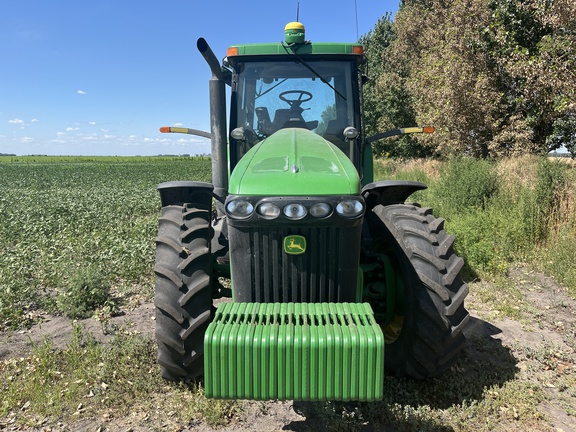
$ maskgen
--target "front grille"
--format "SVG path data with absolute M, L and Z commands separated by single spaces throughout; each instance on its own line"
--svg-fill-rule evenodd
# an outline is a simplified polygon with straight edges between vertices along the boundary
M 357 223 L 352 226 L 347 226 L 251 227 L 241 226 L 236 228 L 232 222 L 229 228 L 229 239 L 234 300 L 241 302 L 313 302 L 351 302 L 356 301 L 361 225 Z M 286 236 L 297 234 L 305 237 L 307 245 L 305 254 L 291 255 L 284 252 L 283 241 Z

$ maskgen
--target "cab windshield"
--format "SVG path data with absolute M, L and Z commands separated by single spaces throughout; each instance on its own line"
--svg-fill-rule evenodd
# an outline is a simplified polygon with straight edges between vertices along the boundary
M 304 62 L 291 58 L 283 61 L 251 61 L 236 64 L 237 77 L 233 91 L 231 129 L 243 127 L 251 138 L 249 146 L 269 136 L 280 129 L 290 127 L 307 128 L 335 144 L 350 157 L 353 143 L 345 141 L 343 132 L 346 127 L 352 126 L 360 130 L 358 100 L 356 93 L 357 83 L 356 69 L 354 61 L 313 60 Z

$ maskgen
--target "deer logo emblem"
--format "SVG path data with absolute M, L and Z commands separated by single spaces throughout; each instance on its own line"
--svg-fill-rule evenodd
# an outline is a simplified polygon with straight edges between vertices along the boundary
M 305 237 L 298 235 L 290 235 L 285 237 L 283 242 L 283 246 L 285 253 L 292 255 L 298 255 L 304 253 L 306 250 L 306 241 Z

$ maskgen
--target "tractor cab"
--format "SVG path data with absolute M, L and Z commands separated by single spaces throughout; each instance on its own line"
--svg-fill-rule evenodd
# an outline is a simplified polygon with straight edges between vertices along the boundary
M 311 131 L 338 147 L 354 164 L 360 173 L 361 138 L 360 81 L 359 66 L 364 57 L 362 46 L 348 43 L 313 43 L 303 40 L 303 26 L 299 23 L 289 23 L 286 27 L 286 39 L 291 41 L 290 30 L 302 31 L 302 37 L 291 43 L 238 45 L 229 47 L 225 64 L 230 68 L 232 93 L 230 120 L 230 167 L 233 171 L 237 162 L 253 147 L 282 129 L 299 128 Z

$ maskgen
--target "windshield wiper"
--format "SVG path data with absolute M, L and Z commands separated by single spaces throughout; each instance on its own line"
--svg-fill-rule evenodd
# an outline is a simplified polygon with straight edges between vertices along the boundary
M 263 96 L 273 90 L 280 85 L 285 82 L 288 78 L 285 78 L 275 85 L 262 93 L 260 93 L 256 95 L 255 99 L 258 99 L 259 97 Z
M 282 41 L 282 46 L 285 48 L 286 52 L 287 52 L 295 56 L 301 63 L 304 66 L 318 78 L 324 83 L 330 87 L 335 93 L 341 97 L 346 101 L 346 97 L 343 95 L 336 89 L 324 78 L 317 72 L 300 56 L 294 51 L 292 50 L 288 50 L 289 46 L 284 43 L 284 41 Z

